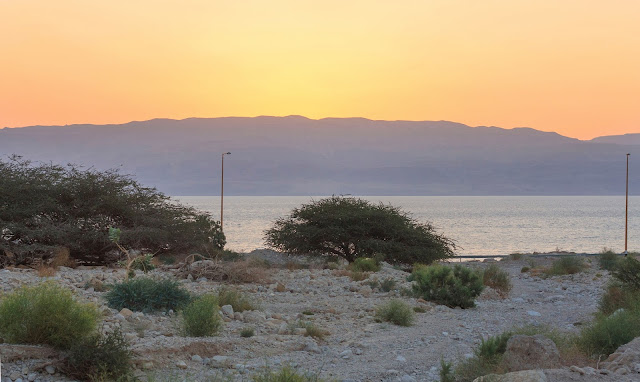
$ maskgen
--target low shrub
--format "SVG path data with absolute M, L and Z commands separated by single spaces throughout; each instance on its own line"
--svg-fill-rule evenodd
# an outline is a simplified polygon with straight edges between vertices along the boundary
M 130 266 L 130 269 L 135 270 L 140 270 L 146 273 L 156 268 L 152 262 L 153 258 L 153 254 L 143 254 L 133 259 Z
M 381 268 L 380 262 L 373 258 L 361 257 L 356 259 L 349 265 L 349 269 L 356 272 L 378 272 Z
M 327 333 L 325 330 L 321 329 L 312 323 L 306 323 L 305 326 L 305 330 L 306 330 L 304 335 L 310 337 L 320 340 L 324 339 L 324 337 Z
M 116 330 L 106 335 L 100 334 L 93 335 L 86 339 L 75 344 L 71 347 L 65 360 L 63 370 L 66 375 L 83 380 L 96 381 L 116 380 L 121 381 L 127 380 L 133 376 L 132 353 L 127 342 L 120 331 Z
M 237 289 L 225 287 L 221 287 L 218 291 L 217 295 L 218 301 L 219 306 L 231 305 L 235 313 L 236 312 L 241 312 L 249 310 L 255 310 L 256 307 L 249 297 L 245 294 Z
M 43 278 L 55 276 L 56 272 L 56 268 L 49 266 L 41 264 L 41 265 L 37 266 L 36 269 L 38 276 Z
M 531 268 L 527 266 L 523 266 L 525 267 L 522 267 L 520 272 L 523 273 L 524 273 L 528 272 Z
M 247 327 L 240 330 L 240 336 L 244 338 L 248 338 L 254 336 L 255 334 L 254 328 L 250 327 Z
M 413 308 L 413 311 L 416 313 L 426 313 L 427 310 L 423 307 L 417 306 Z
M 483 284 L 492 288 L 496 290 L 503 296 L 507 296 L 512 288 L 512 286 L 509 275 L 506 271 L 502 270 L 498 265 L 492 263 L 483 273 Z
M 80 341 L 95 331 L 99 315 L 93 304 L 81 303 L 74 299 L 72 292 L 51 282 L 45 282 L 36 286 L 30 287 L 23 287 L 5 296 L 0 303 L 0 335 L 7 343 L 36 344 L 46 344 L 63 349 L 67 349 L 73 344 Z
M 113 285 L 110 291 L 105 294 L 108 306 L 114 309 L 120 310 L 126 308 L 136 311 L 148 312 L 159 311 L 177 310 L 183 307 L 189 303 L 191 299 L 191 295 L 176 281 L 167 279 L 157 280 L 149 278 L 137 278 L 118 283 Z
M 480 345 L 474 351 L 474 356 L 461 362 L 455 369 L 455 382 L 470 382 L 479 377 L 490 374 L 495 373 L 499 365 L 506 350 L 506 344 L 513 334 L 510 332 L 506 332 L 499 335 L 487 338 L 486 340 L 482 339 Z
M 438 264 L 425 267 L 416 267 L 410 277 L 410 280 L 414 282 L 413 287 L 414 294 L 426 300 L 431 301 L 451 307 L 471 308 L 475 306 L 474 300 L 481 292 L 483 288 L 481 276 L 478 272 L 466 267 L 459 265 L 453 267 Z
M 318 376 L 319 375 L 308 373 L 302 373 L 297 371 L 293 368 L 289 366 L 286 366 L 281 369 L 277 371 L 270 370 L 266 370 L 261 374 L 256 375 L 252 377 L 253 382 L 322 382 L 325 381 Z
M 396 285 L 396 281 L 393 278 L 389 277 L 381 281 L 379 287 L 381 291 L 385 292 L 389 292 L 394 289 Z
M 622 259 L 622 257 L 614 252 L 610 249 L 604 248 L 600 253 L 598 258 L 600 267 L 605 270 L 612 271 L 617 268 L 618 264 Z
M 620 262 L 618 267 L 612 272 L 613 276 L 617 281 L 621 283 L 622 287 L 631 290 L 640 290 L 640 262 L 633 257 L 627 256 Z
M 616 350 L 620 346 L 629 342 L 640 335 L 640 312 L 633 310 L 620 310 L 608 316 L 599 315 L 593 323 L 581 331 L 579 342 L 578 342 L 583 351 L 592 356 L 598 356 L 602 355 L 605 358 Z
M 552 276 L 556 275 L 560 275 L 575 274 L 581 272 L 585 269 L 585 266 L 583 258 L 576 256 L 562 256 L 553 262 L 551 267 L 545 270 L 545 274 Z
M 632 290 L 624 287 L 618 283 L 613 283 L 609 285 L 599 301 L 599 311 L 605 315 L 609 315 L 620 309 L 635 310 L 640 311 L 640 291 Z
M 515 261 L 522 259 L 524 256 L 524 254 L 520 253 L 511 253 L 513 254 L 509 254 L 509 257 L 508 255 L 507 259 Z
M 375 319 L 381 322 L 390 322 L 396 325 L 403 326 L 411 326 L 414 320 L 414 312 L 411 306 L 410 306 L 402 300 L 394 299 L 376 308 Z
M 213 295 L 203 295 L 193 300 L 183 309 L 181 313 L 184 331 L 187 336 L 194 337 L 203 337 L 212 336 L 218 333 L 222 326 L 222 319 L 219 312 L 218 298 Z

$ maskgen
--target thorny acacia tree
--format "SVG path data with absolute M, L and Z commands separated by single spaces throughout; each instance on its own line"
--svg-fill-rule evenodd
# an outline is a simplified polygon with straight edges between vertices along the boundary
M 455 247 L 453 241 L 435 232 L 433 225 L 420 223 L 396 207 L 383 204 L 374 204 L 358 198 L 337 196 L 332 196 L 294 209 L 288 217 L 277 220 L 271 228 L 265 232 L 265 241 L 268 246 L 278 250 L 294 254 L 319 254 L 339 256 L 351 262 L 360 257 L 371 257 L 378 253 L 384 255 L 387 262 L 400 264 L 427 263 L 454 256 Z
M 177 204 L 156 189 L 142 186 L 130 176 L 120 174 L 115 170 L 101 171 L 86 169 L 73 165 L 61 166 L 52 164 L 34 163 L 14 156 L 6 160 L 0 160 L 0 265 L 33 263 L 47 258 L 59 247 L 68 247 L 71 257 L 80 263 L 104 264 L 117 260 L 106 255 L 117 247 L 108 238 L 109 227 L 118 227 L 121 231 L 120 244 L 128 248 L 145 250 L 155 253 L 170 253 L 223 248 L 225 239 L 219 224 L 208 215 L 191 208 Z

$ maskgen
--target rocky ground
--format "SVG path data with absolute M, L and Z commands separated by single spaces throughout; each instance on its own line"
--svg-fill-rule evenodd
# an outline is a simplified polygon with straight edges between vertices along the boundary
M 387 265 L 366 280 L 357 282 L 333 269 L 270 269 L 260 282 L 234 286 L 247 293 L 261 309 L 242 313 L 225 311 L 225 325 L 219 336 L 207 338 L 190 338 L 181 336 L 178 316 L 172 312 L 161 314 L 144 314 L 109 309 L 96 286 L 122 281 L 124 270 L 99 267 L 60 268 L 53 279 L 72 289 L 83 299 L 95 302 L 104 312 L 104 331 L 120 327 L 132 345 L 139 374 L 163 381 L 206 381 L 226 377 L 242 381 L 267 367 L 276 368 L 288 364 L 337 381 L 439 381 L 440 360 L 455 361 L 472 355 L 473 349 L 482 339 L 515 327 L 527 325 L 548 325 L 566 331 L 576 332 L 591 320 L 599 298 L 609 277 L 607 272 L 599 269 L 594 258 L 588 269 L 581 274 L 543 278 L 520 272 L 531 260 L 507 260 L 497 263 L 510 274 L 513 287 L 508 297 L 501 299 L 495 291 L 485 291 L 473 309 L 452 309 L 401 295 L 401 289 L 411 287 L 406 280 L 407 273 Z M 47 349 L 1 344 L 3 381 L 68 381 L 57 370 Z M 640 369 L 633 371 L 634 364 L 628 364 L 626 371 L 615 371 L 582 362 L 576 367 L 542 371 L 548 381 L 639 381 Z M 401 298 L 411 305 L 424 308 L 425 313 L 418 313 L 413 327 L 401 327 L 386 323 L 377 323 L 374 319 L 375 308 L 391 298 Z M 43 281 L 34 270 L 24 269 L 0 269 L 0 289 L 6 292 L 18 287 Z M 202 278 L 194 280 L 190 277 L 181 281 L 188 290 L 197 294 L 214 291 L 223 284 Z M 310 322 L 329 333 L 321 340 L 303 336 L 304 330 L 295 330 L 299 322 Z M 384 293 L 368 285 L 373 278 L 380 280 L 391 278 L 397 282 L 394 290 Z M 262 251 L 253 254 L 267 259 L 272 263 L 290 261 L 280 255 Z M 169 268 L 151 271 L 152 277 L 174 277 L 175 271 Z M 240 329 L 253 327 L 256 335 L 247 339 L 240 336 Z M 540 257 L 535 260 L 537 266 L 552 262 L 551 258 Z M 486 267 L 487 263 L 468 263 L 474 267 Z

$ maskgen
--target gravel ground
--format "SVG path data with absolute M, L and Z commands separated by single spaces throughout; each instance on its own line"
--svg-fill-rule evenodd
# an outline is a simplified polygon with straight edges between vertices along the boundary
M 228 319 L 220 336 L 206 338 L 188 338 L 180 335 L 179 318 L 174 314 L 122 314 L 106 307 L 102 295 L 86 284 L 92 280 L 107 284 L 123 279 L 124 271 L 100 267 L 61 268 L 53 279 L 73 289 L 84 299 L 97 303 L 105 312 L 104 330 L 109 331 L 119 326 L 132 344 L 139 374 L 153 374 L 160 380 L 184 380 L 203 381 L 223 376 L 242 381 L 267 366 L 275 369 L 286 364 L 336 380 L 365 381 L 439 381 L 440 359 L 454 362 L 469 356 L 481 339 L 515 327 L 527 325 L 548 325 L 566 331 L 576 332 L 591 319 L 609 275 L 594 265 L 582 273 L 545 279 L 521 272 L 521 268 L 529 264 L 526 259 L 497 262 L 511 277 L 513 288 L 507 299 L 499 298 L 495 292 L 485 291 L 473 309 L 453 309 L 402 296 L 400 290 L 411 286 L 406 280 L 407 273 L 385 265 L 381 271 L 371 276 L 380 280 L 391 278 L 396 281 L 396 289 L 385 293 L 369 287 L 368 280 L 356 282 L 329 269 L 272 269 L 262 283 L 235 286 L 248 293 L 261 310 L 239 313 Z M 26 357 L 2 363 L 3 381 L 67 381 L 55 369 L 43 367 L 51 361 Z M 426 312 L 417 314 L 414 326 L 406 327 L 374 322 L 375 307 L 393 298 L 400 298 L 415 307 L 421 306 Z M 545 371 L 548 381 L 609 381 L 640 380 L 640 374 L 629 376 L 606 375 L 584 376 L 566 369 Z M 23 284 L 35 284 L 43 280 L 31 269 L 6 269 L 0 271 L 0 288 L 7 292 Z M 298 321 L 309 322 L 329 333 L 321 341 L 304 336 L 292 329 Z M 182 280 L 186 288 L 195 293 L 213 292 L 222 284 L 201 279 L 196 281 Z M 273 263 L 287 263 L 288 257 L 265 251 L 253 252 Z M 243 339 L 238 332 L 245 327 L 255 328 L 256 336 Z M 151 276 L 170 277 L 171 269 L 152 271 Z M 548 265 L 552 258 L 536 258 L 536 265 Z M 0 354 L 6 354 L 10 345 L 0 345 Z M 473 267 L 486 267 L 487 263 L 467 263 Z

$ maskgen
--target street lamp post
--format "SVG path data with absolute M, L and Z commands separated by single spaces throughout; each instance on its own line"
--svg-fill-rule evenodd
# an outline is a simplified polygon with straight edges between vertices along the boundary
M 625 246 L 624 255 L 627 256 L 628 252 L 627 244 L 628 242 L 628 210 L 629 188 L 629 159 L 630 153 L 626 153 L 626 196 L 625 203 L 626 201 L 625 210 Z
M 221 158 L 222 159 L 221 164 L 221 206 L 220 217 L 220 221 L 221 231 L 223 228 L 223 207 L 224 187 L 224 155 L 228 155 L 232 154 L 229 152 L 225 152 L 227 153 L 222 153 Z

